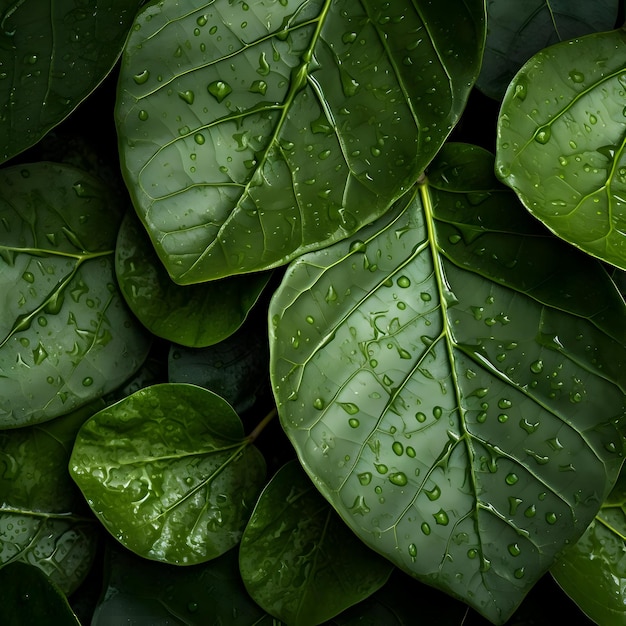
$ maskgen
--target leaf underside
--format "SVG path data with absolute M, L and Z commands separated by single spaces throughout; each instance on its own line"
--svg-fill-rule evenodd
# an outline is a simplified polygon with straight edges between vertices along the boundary
M 542 230 L 487 173 L 493 170 L 493 157 L 477 149 L 452 146 L 440 156 L 428 182 L 398 203 L 394 210 L 350 241 L 300 258 L 291 265 L 271 304 L 271 373 L 281 421 L 310 477 L 362 540 L 411 574 L 466 601 L 496 623 L 504 623 L 565 542 L 576 539 L 592 519 L 616 476 L 622 459 L 622 440 L 613 422 L 624 415 L 624 390 L 619 387 L 625 362 L 624 303 L 599 265 Z M 467 186 L 467 180 L 488 176 L 485 187 Z M 567 280 L 568 267 L 581 269 L 575 281 Z

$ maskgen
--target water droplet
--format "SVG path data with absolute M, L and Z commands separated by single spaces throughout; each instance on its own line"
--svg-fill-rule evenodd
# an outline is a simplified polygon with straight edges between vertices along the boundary
M 94 382 L 92 377 L 85 377 L 82 382 L 82 385 L 86 387 L 91 386 L 93 383 Z
M 435 485 L 435 487 L 431 490 L 424 490 L 427 496 L 430 501 L 436 501 L 441 495 L 441 491 L 439 487 L 440 486 Z
M 408 288 L 411 284 L 411 283 L 410 279 L 405 276 L 402 276 L 398 278 L 397 283 L 400 288 Z
M 535 141 L 541 144 L 547 144 L 551 137 L 551 129 L 549 125 L 545 125 L 539 128 L 538 128 L 534 136 Z
M 33 283 L 35 279 L 33 273 L 27 271 L 22 274 L 23 281 L 24 280 L 29 283 Z
M 42 363 L 48 356 L 48 354 L 43 345 L 40 342 L 37 347 L 33 351 L 33 359 L 35 364 L 38 365 Z
M 545 518 L 547 523 L 551 525 L 555 524 L 557 520 L 557 517 L 555 513 L 551 512 L 550 512 L 546 514 Z
M 379 474 L 386 474 L 388 471 L 388 467 L 384 464 L 375 464 L 375 467 Z
M 436 419 L 440 419 L 443 413 L 442 407 L 438 406 L 435 406 L 433 409 L 433 417 Z
M 210 83 L 207 87 L 208 92 L 220 103 L 233 91 L 229 84 L 221 80 L 217 80 Z
M 150 74 L 149 70 L 146 69 L 138 73 L 133 76 L 133 79 L 136 84 L 142 84 L 146 83 L 149 78 Z
M 533 373 L 538 374 L 542 372 L 544 368 L 544 364 L 542 360 L 537 360 L 530 365 L 530 368 Z
M 389 475 L 389 481 L 393 484 L 397 486 L 405 486 L 408 482 L 407 476 L 402 472 L 397 472 Z
M 520 76 L 520 77 L 515 85 L 514 90 L 514 97 L 519 99 L 523 101 L 526 99 L 527 95 L 528 88 L 527 86 L 527 82 L 524 76 Z
M 513 543 L 508 545 L 508 550 L 512 557 L 513 556 L 518 556 L 521 554 L 521 550 L 518 544 L 517 543 Z
M 505 409 L 513 407 L 512 406 L 512 402 L 509 400 L 503 398 L 498 401 L 498 407 L 501 409 Z
M 196 133 L 194 136 L 194 140 L 196 144 L 201 145 L 203 145 L 205 142 L 205 138 L 203 134 L 201 133 Z
M 148 120 L 149 116 L 148 112 L 147 111 L 142 109 L 138 113 L 138 117 L 140 121 L 144 121 Z
M 358 475 L 358 478 L 361 485 L 366 486 L 370 484 L 372 479 L 372 474 L 369 472 L 365 472 Z
M 413 543 L 411 543 L 408 547 L 408 552 L 411 558 L 414 559 L 417 555 L 417 548 L 415 544 Z
M 392 445 L 392 449 L 394 453 L 398 456 L 402 455 L 404 451 L 404 447 L 402 443 L 395 441 Z
M 183 92 L 178 92 L 179 97 L 189 105 L 193 104 L 195 96 L 194 92 L 190 90 L 187 90 Z
M 333 285 L 330 285 L 328 289 L 325 297 L 325 301 L 328 303 L 336 301 L 338 296 L 336 291 Z
M 519 568 L 514 571 L 514 576 L 516 579 L 520 579 L 524 577 L 525 571 L 523 567 Z
M 421 529 L 424 535 L 430 535 L 431 533 L 431 529 L 429 524 L 425 522 L 424 521 L 421 525 Z
M 342 35 L 342 39 L 343 43 L 347 44 L 352 43 L 356 40 L 358 36 L 356 32 L 347 32 Z
M 325 401 L 321 398 L 316 398 L 313 403 L 313 407 L 318 410 L 323 410 L 325 406 Z
M 352 418 L 348 420 L 348 423 L 350 427 L 355 429 L 359 427 L 360 426 L 360 422 L 359 420 L 355 418 Z
M 467 553 L 468 558 L 473 559 L 475 559 L 478 555 L 478 550 L 472 548 L 468 550 Z
M 194 602 L 189 602 L 187 606 L 188 611 L 194 613 L 192 612 L 196 612 L 198 609 L 198 603 Z
M 258 93 L 262 95 L 265 95 L 268 87 L 267 83 L 263 80 L 254 80 L 249 89 L 250 93 Z
M 432 300 L 432 295 L 426 292 L 421 292 L 420 295 L 420 299 L 424 302 L 428 302 Z
M 519 479 L 518 475 L 514 473 L 510 473 L 505 477 L 505 482 L 509 485 L 513 485 L 517 483 Z
M 524 512 L 525 517 L 530 518 L 534 517 L 536 514 L 536 507 L 533 503 L 533 505 L 529 506 Z
M 575 83 L 580 83 L 584 82 L 585 79 L 584 74 L 578 71 L 574 70 L 572 70 L 569 74 L 570 79 Z
M 203 27 L 207 24 L 208 20 L 208 19 L 206 15 L 200 15 L 196 20 L 197 25 L 201 27 Z
M 256 71 L 256 72 L 262 76 L 267 76 L 270 71 L 270 67 L 266 57 L 265 51 L 259 57 L 259 66 Z
M 437 525 L 444 525 L 442 526 L 448 525 L 449 521 L 449 517 L 447 513 L 442 509 L 441 508 L 438 512 L 433 514 L 433 516 Z
M 415 458 L 416 456 L 416 452 L 414 448 L 410 446 L 407 446 L 406 451 L 407 456 L 408 456 L 411 458 Z

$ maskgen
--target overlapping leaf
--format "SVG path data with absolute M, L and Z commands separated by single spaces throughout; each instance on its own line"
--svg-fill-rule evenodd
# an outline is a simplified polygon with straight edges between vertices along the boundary
M 0 298 L 2 314 L 0 318 L 0 428 L 11 428 L 44 421 L 66 413 L 118 387 L 139 368 L 149 348 L 149 338 L 127 308 L 116 284 L 113 268 L 113 254 L 121 213 L 119 198 L 97 179 L 73 167 L 48 163 L 10 167 L 0 172 Z
M 496 170 L 501 179 L 515 190 L 530 212 L 542 221 L 556 234 L 585 251 L 622 269 L 626 268 L 626 32 L 620 29 L 558 44 L 540 52 L 524 65 L 509 87 L 502 105 L 498 126 Z
M 253 503 L 263 484 L 265 473 L 264 461 L 258 450 L 245 440 L 242 425 L 236 413 L 222 398 L 207 390 L 188 384 L 161 384 L 143 389 L 94 415 L 79 431 L 70 461 L 70 472 L 93 510 L 104 525 L 121 543 L 141 556 L 171 564 L 186 565 L 203 562 L 219 556 L 237 544 Z
M 599 264 L 550 235 L 515 202 L 515 197 L 492 178 L 493 157 L 472 147 L 452 146 L 444 151 L 418 195 L 407 195 L 390 213 L 350 241 L 300 258 L 290 267 L 271 304 L 271 373 L 282 422 L 312 480 L 364 541 L 412 574 L 465 600 L 497 624 L 505 621 L 564 544 L 580 536 L 597 511 L 622 462 L 622 439 L 614 423 L 624 416 L 623 368 L 626 364 L 626 311 L 623 300 Z
M 450 0 L 446 3 L 400 0 L 261 0 L 250 4 L 227 1 L 178 3 L 170 0 L 148 5 L 139 15 L 123 56 L 116 113 L 124 174 L 136 207 L 164 264 L 176 282 L 191 283 L 277 266 L 307 250 L 345 238 L 388 208 L 430 161 L 458 119 L 479 69 L 485 32 L 483 0 Z

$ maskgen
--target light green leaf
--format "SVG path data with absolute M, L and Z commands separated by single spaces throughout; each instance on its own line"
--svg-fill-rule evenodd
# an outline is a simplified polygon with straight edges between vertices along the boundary
M 0 433 L 0 461 L 3 468 L 0 478 L 0 569 L 18 560 L 38 567 L 66 594 L 73 593 L 90 570 L 95 553 L 100 529 L 95 519 L 91 517 L 78 490 L 69 476 L 67 465 L 76 433 L 84 421 L 103 406 L 102 401 L 97 401 L 48 423 Z
M 368 548 L 355 536 L 318 492 L 295 460 L 283 466 L 275 475 L 261 494 L 243 535 L 239 553 L 240 570 L 245 585 L 252 598 L 269 613 L 294 626 L 314 625 L 322 623 L 369 596 L 384 584 L 394 567 Z
M 590 254 L 626 270 L 626 159 L 624 130 L 626 122 L 626 30 L 615 30 L 561 43 L 538 53 L 520 70 L 507 91 L 501 110 L 498 125 L 496 168 L 501 179 L 514 189 L 528 210 L 559 236 Z
M 496 623 L 504 622 L 565 544 L 578 538 L 593 518 L 616 476 L 622 461 L 622 439 L 614 423 L 625 415 L 623 372 L 626 365 L 626 308 L 612 281 L 597 262 L 551 236 L 516 203 L 514 195 L 493 180 L 493 156 L 477 148 L 451 145 L 444 150 L 429 173 L 432 179 L 398 202 L 394 210 L 347 242 L 302 257 L 291 265 L 271 304 L 271 374 L 281 420 L 309 476 L 362 540 L 411 574 L 462 599 Z
M 199 348 L 219 343 L 237 330 L 245 320 L 250 310 L 256 302 L 271 276 L 271 271 L 242 276 L 233 276 L 206 284 L 185 286 L 178 285 L 171 280 L 155 252 L 145 230 L 134 214 L 128 213 L 122 222 L 116 246 L 116 274 L 122 292 L 130 308 L 142 323 L 155 335 L 184 346 Z
M 429 163 L 460 116 L 479 70 L 485 33 L 483 0 L 449 0 L 445 3 L 402 0 L 262 0 L 252 3 L 195 0 L 185 3 L 167 0 L 147 5 L 138 17 L 123 54 L 116 112 L 123 172 L 136 208 L 165 266 L 175 281 L 184 284 L 275 267 L 307 251 L 343 239 L 383 213 Z
M 236 413 L 222 398 L 207 390 L 188 384 L 161 384 L 143 389 L 94 415 L 79 431 L 70 461 L 70 472 L 96 515 L 110 532 L 126 547 L 144 557 L 173 564 L 188 565 L 214 559 L 238 543 L 253 504 L 264 483 L 265 463 L 258 450 L 245 440 L 242 425 Z
M 98 85 L 112 69 L 120 53 L 136 11 L 143 0 L 113 0 L 93 6 L 71 0 L 46 1 L 34 3 L 27 0 L 1 0 L 0 5 L 0 126 L 0 163 L 33 145 L 74 110 Z
M 0 172 L 0 300 L 2 307 L 0 322 L 0 428 L 11 428 L 44 421 L 66 413 L 119 386 L 138 369 L 148 351 L 150 340 L 127 308 L 116 285 L 113 269 L 113 253 L 121 213 L 116 198 L 101 181 L 74 167 L 49 163 L 39 163 L 8 168 Z
M 564 590 L 589 617 L 602 626 L 623 626 L 626 622 L 626 607 L 624 603 L 624 589 L 626 585 L 626 474 L 622 473 L 617 484 L 601 508 L 594 520 L 577 543 L 565 549 L 550 571 L 558 583 Z
M 482 67 L 476 86 L 492 98 L 501 100 L 511 79 L 531 56 L 549 45 L 565 40 L 595 32 L 608 30 L 615 27 L 619 5 L 619 0 L 595 0 L 591 3 L 587 0 L 519 0 L 515 2 L 508 0 L 488 0 L 487 5 L 488 30 Z

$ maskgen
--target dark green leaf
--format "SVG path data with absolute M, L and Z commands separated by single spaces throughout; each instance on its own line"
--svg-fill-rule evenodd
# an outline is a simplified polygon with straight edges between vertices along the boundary
M 575 541 L 594 517 L 622 462 L 622 439 L 613 422 L 625 415 L 626 306 L 600 264 L 550 235 L 516 203 L 515 196 L 492 179 L 493 156 L 468 146 L 449 146 L 433 165 L 428 182 L 398 203 L 395 209 L 351 241 L 303 257 L 292 264 L 271 304 L 271 372 L 281 420 L 311 478 L 347 522 L 366 543 L 418 578 L 463 599 L 496 623 L 504 622 L 568 540 Z M 477 185 L 467 184 L 476 173 Z
M 626 270 L 626 158 L 624 128 L 626 108 L 626 30 L 616 30 L 558 44 L 538 53 L 520 70 L 507 91 L 499 116 L 496 169 L 501 179 L 514 189 L 528 210 L 559 236 L 590 254 Z
M 127 308 L 116 285 L 113 269 L 113 254 L 120 214 L 117 199 L 101 181 L 73 167 L 48 163 L 10 167 L 0 172 L 0 290 L 2 305 L 0 323 L 0 428 L 11 428 L 44 421 L 66 413 L 119 386 L 137 370 L 147 353 L 150 341 Z
M 116 274 L 126 301 L 139 320 L 155 335 L 188 347 L 204 347 L 218 343 L 236 331 L 243 322 L 269 280 L 271 273 L 266 272 L 243 276 L 234 276 L 200 285 L 183 286 L 173 283 L 155 252 L 145 231 L 134 214 L 129 213 L 122 222 L 116 249 Z
M 252 598 L 269 613 L 294 626 L 319 624 L 366 598 L 382 586 L 388 578 L 393 566 L 368 548 L 355 536 L 318 492 L 295 460 L 282 467 L 262 492 L 242 537 L 239 558 L 241 573 L 245 585 Z
M 69 475 L 67 466 L 76 433 L 84 421 L 103 406 L 103 402 L 97 401 L 72 413 L 45 424 L 0 433 L 0 457 L 2 470 L 0 477 L 0 567 L 19 560 L 38 567 L 64 592 L 69 594 L 76 589 L 90 569 L 95 552 L 99 529 L 96 520 L 86 515 L 88 511 L 80 494 Z
M 525 62 L 535 53 L 549 45 L 565 40 L 595 32 L 608 30 L 614 28 L 617 17 L 619 0 L 528 0 L 513 2 L 509 0 L 489 0 L 487 4 L 488 22 L 488 30 L 483 63 L 477 85 L 482 91 L 493 98 L 501 100 L 510 81 Z
M 64 626 L 80 626 L 80 623 L 71 609 L 64 594 L 53 584 L 35 567 L 23 563 L 15 562 L 0 569 L 0 584 L 3 600 L 0 604 L 0 622 L 4 626 Z
M 406 0 L 262 0 L 253 4 L 228 1 L 179 3 L 167 0 L 148 5 L 138 16 L 123 56 L 116 112 L 123 170 L 136 208 L 173 280 L 185 284 L 274 267 L 306 251 L 345 238 L 386 210 L 431 160 L 459 117 L 479 69 L 485 33 L 483 0 L 414 1 Z
M 79 432 L 70 461 L 70 472 L 98 518 L 121 543 L 141 556 L 173 564 L 188 565 L 209 560 L 225 552 L 238 542 L 254 502 L 264 483 L 265 463 L 258 450 L 245 440 L 242 425 L 236 413 L 222 398 L 207 390 L 188 384 L 161 384 L 143 389 L 94 415 Z
M 111 0 L 92 5 L 71 0 L 42 1 L 35 4 L 27 0 L 3 0 L 0 4 L 0 126 L 0 163 L 37 142 L 43 135 L 69 115 L 97 86 L 112 69 L 120 53 L 136 11 L 143 0 Z

